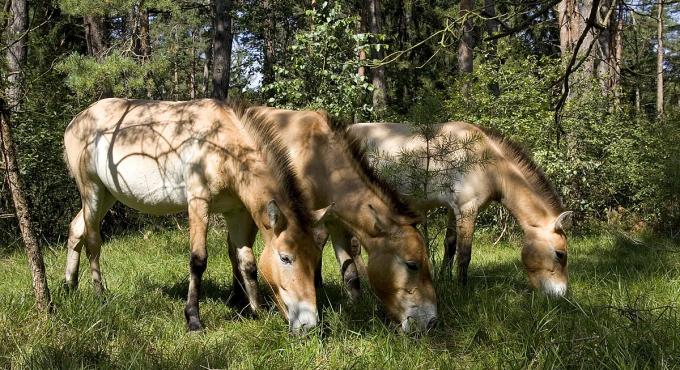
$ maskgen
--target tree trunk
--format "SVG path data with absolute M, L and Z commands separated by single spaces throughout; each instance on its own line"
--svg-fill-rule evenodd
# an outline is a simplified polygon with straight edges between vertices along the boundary
M 639 41 L 638 37 L 639 33 L 639 29 L 637 28 L 637 24 L 635 12 L 630 12 L 632 25 L 634 41 L 633 44 L 633 50 L 635 58 L 635 64 L 636 66 L 640 65 L 640 58 Z M 640 88 L 640 78 L 638 75 L 635 79 L 635 111 L 637 115 L 641 113 Z
M 105 35 L 105 25 L 102 17 L 87 15 L 83 17 L 88 55 L 92 56 L 99 61 L 102 59 L 106 50 L 107 46 Z
M 173 85 L 172 94 L 173 100 L 178 101 L 179 99 L 179 83 L 178 68 L 179 42 L 177 32 L 173 30 L 172 34 L 172 38 L 174 45 L 172 49 L 173 51 L 172 55 L 173 55 L 172 59 L 173 71 L 173 82 L 172 87 Z
M 363 34 L 367 33 L 368 29 L 367 21 L 366 8 L 363 1 L 359 4 L 359 9 L 360 14 L 357 26 L 357 31 L 359 34 Z M 364 49 L 360 49 L 357 54 L 360 65 L 358 69 L 358 74 L 361 78 L 366 76 L 366 68 L 363 64 L 366 59 L 366 53 Z
M 562 57 L 564 58 L 570 54 L 573 50 L 576 42 L 580 34 L 581 28 L 579 24 L 581 15 L 580 14 L 577 0 L 563 0 L 558 5 L 558 24 L 560 32 L 560 49 Z
M 0 102 L 2 109 L 0 120 L 0 140 L 2 147 L 3 160 L 5 164 L 5 168 L 7 175 L 7 181 L 14 205 L 19 227 L 28 258 L 29 267 L 32 274 L 32 283 L 36 302 L 36 306 L 39 311 L 44 312 L 51 309 L 51 299 L 46 276 L 44 263 L 41 249 L 33 232 L 30 214 L 25 197 L 16 158 L 15 146 L 11 134 L 11 129 L 9 120 L 10 114 L 4 102 Z
M 190 97 L 192 100 L 196 98 L 196 49 L 195 44 L 196 38 L 195 36 L 196 30 L 192 29 L 191 32 L 191 37 L 192 41 L 191 45 L 191 64 L 189 80 L 190 90 Z
M 616 19 L 614 28 L 613 43 L 614 52 L 613 50 L 612 70 L 610 78 L 610 91 L 613 91 L 616 103 L 620 105 L 621 91 L 620 83 L 621 79 L 621 71 L 623 52 L 623 45 L 624 17 L 623 6 L 619 2 L 618 7 L 618 13 Z
M 264 20 L 263 41 L 263 63 L 262 70 L 263 76 L 262 85 L 268 85 L 274 82 L 274 71 L 273 67 L 276 63 L 275 56 L 276 23 L 273 14 L 270 0 L 262 0 L 262 6 L 265 16 Z
M 133 44 L 133 49 L 135 56 L 143 61 L 147 59 L 150 54 L 149 16 L 148 10 L 145 5 L 145 0 L 141 0 L 139 3 L 134 5 L 130 13 L 130 28 L 131 34 L 130 34 Z
M 232 4 L 232 0 L 213 0 L 214 10 L 214 20 L 213 57 L 213 87 L 212 98 L 225 100 L 228 96 L 229 82 L 230 76 L 232 41 L 232 21 L 230 13 Z
M 498 23 L 495 17 L 496 17 L 495 0 L 484 0 L 484 10 L 486 19 L 485 24 L 486 30 L 489 35 L 493 35 L 496 32 L 498 32 Z
M 144 0 L 140 4 L 140 10 L 139 15 L 140 19 L 139 38 L 139 52 L 141 56 L 142 63 L 146 63 L 149 61 L 151 50 L 150 30 L 149 15 L 149 11 L 147 7 L 144 7 Z M 151 77 L 152 73 L 151 71 L 147 71 L 145 77 L 146 81 L 147 99 L 153 99 L 153 86 Z
M 490 36 L 498 32 L 499 30 L 499 25 L 495 17 L 496 17 L 495 0 L 484 0 L 484 12 L 486 17 L 488 18 L 485 23 L 486 32 Z M 497 39 L 492 40 L 490 45 L 490 49 L 488 53 L 488 60 L 495 64 L 497 63 Z M 500 88 L 496 80 L 489 85 L 489 88 L 494 96 L 500 96 Z
M 595 69 L 594 71 L 605 91 L 610 88 L 609 80 L 613 71 L 613 63 L 614 55 L 612 52 L 612 48 L 615 22 L 611 22 L 611 17 L 607 18 L 610 8 L 615 5 L 606 0 L 599 5 L 597 22 L 604 27 L 600 32 L 596 41 L 597 50 L 594 57 Z
M 386 93 L 385 70 L 384 66 L 380 65 L 371 69 L 372 83 L 374 88 L 373 93 L 373 108 L 379 115 L 386 110 Z M 376 35 L 381 33 L 382 25 L 382 18 L 380 4 L 380 0 L 370 0 L 369 5 L 369 14 L 370 30 L 372 34 Z M 373 60 L 382 60 L 384 55 L 382 50 L 373 50 Z
M 149 58 L 150 54 L 150 43 L 149 14 L 148 9 L 144 7 L 144 1 L 140 2 L 139 18 L 140 16 L 139 25 L 139 53 L 143 61 L 145 61 Z
M 173 99 L 176 101 L 180 100 L 179 99 L 179 88 L 178 67 L 178 63 L 176 59 L 173 62 Z
M 209 94 L 210 84 L 210 73 L 212 62 L 212 43 L 208 43 L 205 54 L 205 61 L 203 67 L 203 76 L 202 97 L 208 97 L 212 95 Z
M 473 7 L 473 0 L 460 0 L 460 16 L 464 19 L 461 39 L 458 50 L 458 65 L 460 74 L 468 74 L 473 72 L 473 43 L 474 41 L 472 16 L 471 12 Z
M 581 34 L 585 31 L 586 24 L 585 20 L 587 20 L 593 7 L 593 0 L 584 0 L 584 3 L 582 7 L 576 7 L 580 10 L 580 14 L 577 18 L 578 22 L 577 33 L 574 43 L 576 43 Z M 589 56 L 583 63 L 582 69 L 582 73 L 576 73 L 576 74 L 586 78 L 595 76 L 595 65 L 593 56 Z M 580 48 L 579 53 L 583 52 L 594 42 L 595 32 L 594 27 L 591 27 L 587 33 Z M 599 20 L 599 11 L 598 16 L 595 20 Z
M 6 88 L 7 100 L 10 112 L 17 110 L 20 100 L 22 66 L 26 62 L 27 49 L 25 40 L 28 21 L 28 6 L 26 0 L 13 0 L 10 6 L 10 16 L 7 27 L 7 44 L 10 45 L 6 52 L 6 58 L 8 74 L 7 79 L 8 84 Z
M 658 12 L 657 51 L 657 92 L 656 97 L 657 101 L 656 108 L 658 117 L 662 117 L 664 113 L 664 84 L 663 75 L 664 53 L 663 41 L 664 33 L 664 27 L 663 23 L 664 19 L 664 0 L 660 0 L 658 4 Z
M 107 38 L 107 32 L 104 20 L 102 17 L 90 15 L 85 15 L 83 18 L 83 22 L 85 30 L 85 35 L 88 55 L 96 59 L 96 61 L 101 62 L 105 55 L 108 47 Z M 103 87 L 103 88 L 100 98 L 108 98 L 113 96 L 113 91 L 109 85 Z
M 8 42 L 11 46 L 6 50 L 7 67 L 8 71 L 6 92 L 7 102 L 0 100 L 0 141 L 3 159 L 7 176 L 7 181 L 14 205 L 23 242 L 27 253 L 29 265 L 32 275 L 33 286 L 37 309 L 43 312 L 51 309 L 51 300 L 45 270 L 42 252 L 33 233 L 30 214 L 24 194 L 19 169 L 17 164 L 15 147 L 11 134 L 10 117 L 12 111 L 18 110 L 20 99 L 21 76 L 22 68 L 26 61 L 27 50 L 25 38 L 27 30 L 28 18 L 28 5 L 26 0 L 12 0 L 10 9 L 11 14 L 6 33 Z

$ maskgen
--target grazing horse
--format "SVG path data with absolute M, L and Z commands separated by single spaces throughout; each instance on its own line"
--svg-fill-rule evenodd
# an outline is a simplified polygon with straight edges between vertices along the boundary
M 105 99 L 95 103 L 76 116 L 67 127 L 64 138 L 66 162 L 81 194 L 82 208 L 70 224 L 65 278 L 68 286 L 77 287 L 80 252 L 84 244 L 95 290 L 100 292 L 104 289 L 99 262 L 101 240 L 100 221 L 116 201 L 143 212 L 153 214 L 168 214 L 188 210 L 190 241 L 190 277 L 185 316 L 189 331 L 201 330 L 198 301 L 202 275 L 207 265 L 206 235 L 210 213 L 222 213 L 229 227 L 230 255 L 237 281 L 248 281 L 249 276 L 256 274 L 256 261 L 250 249 L 241 247 L 251 244 L 256 226 L 261 231 L 266 246 L 259 262 L 266 266 L 262 274 L 272 288 L 278 305 L 293 331 L 304 330 L 317 324 L 314 271 L 320 257 L 311 229 L 315 216 L 304 207 L 307 202 L 290 165 L 288 155 L 264 117 L 251 108 L 233 106 L 211 99 L 182 102 Z M 245 285 L 246 289 L 257 289 L 250 285 Z
M 491 201 L 499 201 L 518 221 L 524 233 L 521 257 L 531 285 L 550 295 L 561 296 L 566 293 L 568 276 L 567 265 L 567 244 L 565 230 L 570 222 L 571 212 L 563 212 L 560 198 L 542 171 L 519 146 L 508 139 L 488 129 L 464 122 L 450 122 L 436 126 L 433 142 L 428 143 L 407 124 L 363 123 L 352 125 L 349 130 L 354 135 L 365 139 L 368 147 L 377 153 L 395 158 L 406 152 L 419 152 L 455 141 L 474 142 L 468 154 L 463 149 L 444 154 L 449 158 L 438 158 L 434 156 L 429 166 L 429 170 L 446 174 L 448 186 L 435 187 L 422 199 L 410 198 L 414 206 L 423 210 L 442 206 L 450 209 L 445 243 L 444 271 L 450 272 L 454 255 L 457 250 L 458 280 L 464 284 L 467 280 L 467 272 L 471 254 L 472 239 L 476 217 Z M 476 165 L 466 171 L 446 166 L 461 156 L 484 157 L 489 163 Z
M 322 220 L 330 234 L 346 287 L 351 298 L 359 295 L 359 281 L 356 265 L 347 251 L 352 234 L 363 243 L 368 254 L 367 272 L 370 283 L 391 318 L 399 323 L 404 331 L 430 329 L 436 321 L 436 297 L 432 282 L 425 244 L 422 236 L 415 226 L 419 216 L 398 198 L 397 193 L 379 179 L 370 168 L 356 140 L 346 135 L 346 127 L 333 123 L 324 112 L 282 110 L 262 107 L 258 111 L 270 118 L 273 128 L 285 143 L 303 191 L 310 202 L 307 206 L 312 209 L 331 207 Z M 325 237 L 320 241 L 321 247 L 326 242 Z

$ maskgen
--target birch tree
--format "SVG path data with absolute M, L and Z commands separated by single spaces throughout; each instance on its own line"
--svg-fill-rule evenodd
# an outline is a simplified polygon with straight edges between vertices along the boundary
M 21 98 L 21 84 L 22 68 L 25 64 L 27 55 L 26 36 L 28 32 L 28 5 L 26 0 L 12 0 L 9 8 L 11 13 L 8 22 L 5 34 L 9 46 L 6 51 L 7 75 L 7 86 L 5 90 L 6 99 L 0 99 L 0 138 L 3 160 L 6 173 L 6 179 L 9 186 L 23 243 L 27 253 L 29 265 L 32 275 L 32 282 L 37 310 L 44 312 L 51 308 L 51 301 L 46 276 L 42 252 L 33 231 L 30 213 L 24 193 L 24 189 L 18 166 L 15 145 L 13 141 L 10 120 L 13 112 L 18 111 Z

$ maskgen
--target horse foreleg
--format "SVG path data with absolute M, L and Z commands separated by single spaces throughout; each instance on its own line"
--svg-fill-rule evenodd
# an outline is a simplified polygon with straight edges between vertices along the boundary
M 361 256 L 361 243 L 356 237 L 352 237 L 350 243 L 350 255 L 351 255 L 358 272 L 359 276 L 365 279 L 368 279 L 367 269 L 363 260 Z
M 341 273 L 345 287 L 351 302 L 357 301 L 361 294 L 359 274 L 353 258 L 350 252 L 351 235 L 344 228 L 339 225 L 329 225 L 329 229 L 335 254 L 341 270 Z
M 237 302 L 247 300 L 252 313 L 255 314 L 261 309 L 261 303 L 257 280 L 257 262 L 253 253 L 252 249 L 257 231 L 256 225 L 247 211 L 243 210 L 235 213 L 225 214 L 225 218 L 229 232 L 228 236 L 229 254 L 232 265 L 233 277 L 233 293 Z
M 313 233 L 315 244 L 320 248 L 322 258 L 319 258 L 319 260 L 315 270 L 315 286 L 318 292 L 323 286 L 322 267 L 323 254 L 323 250 L 328 239 L 329 235 L 328 231 L 324 225 L 319 225 L 313 228 Z
M 443 262 L 442 271 L 445 275 L 444 276 L 450 277 L 451 275 L 452 265 L 456 251 L 457 234 L 456 231 L 456 219 L 455 214 L 451 209 L 448 212 L 447 226 L 446 233 L 444 241 L 444 255 Z
M 189 267 L 190 273 L 190 277 L 187 301 L 184 312 L 189 331 L 195 331 L 202 330 L 202 325 L 200 321 L 199 306 L 198 302 L 200 293 L 202 276 L 207 266 L 207 257 L 208 259 L 206 244 L 209 210 L 207 200 L 203 198 L 194 198 L 189 201 L 189 207 L 190 255 Z

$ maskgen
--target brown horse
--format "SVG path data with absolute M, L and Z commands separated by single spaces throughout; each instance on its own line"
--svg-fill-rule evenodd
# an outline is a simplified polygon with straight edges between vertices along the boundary
M 118 99 L 105 99 L 95 103 L 75 117 L 66 129 L 64 140 L 66 161 L 81 193 L 82 208 L 71 223 L 68 242 L 68 256 L 65 274 L 67 285 L 77 287 L 80 252 L 85 245 L 96 292 L 104 290 L 99 263 L 101 240 L 100 221 L 116 201 L 143 212 L 153 214 L 166 214 L 188 210 L 190 234 L 190 279 L 185 315 L 189 331 L 201 330 L 198 300 L 202 275 L 207 265 L 206 235 L 210 213 L 223 213 L 229 227 L 230 255 L 237 282 L 249 282 L 248 277 L 256 273 L 256 262 L 251 250 L 242 246 L 251 244 L 256 226 L 261 231 L 266 246 L 261 259 L 264 278 L 272 286 L 277 304 L 287 318 L 293 331 L 303 330 L 318 323 L 313 270 L 321 257 L 310 230 L 315 216 L 303 206 L 308 203 L 289 164 L 288 154 L 264 117 L 251 108 L 239 108 L 210 99 L 185 102 L 171 102 Z M 245 290 L 257 289 L 251 285 L 245 284 Z
M 327 207 L 333 205 L 323 220 L 330 233 L 338 261 L 342 267 L 343 277 L 351 297 L 359 295 L 359 281 L 356 267 L 347 250 L 352 234 L 359 238 L 368 252 L 368 277 L 371 285 L 392 319 L 400 323 L 403 330 L 424 330 L 432 327 L 436 320 L 436 302 L 424 240 L 414 225 L 419 217 L 406 206 L 392 189 L 383 183 L 370 169 L 356 141 L 346 135 L 345 127 L 333 124 L 325 113 L 308 111 L 293 111 L 259 107 L 258 112 L 271 118 L 274 129 L 285 143 L 302 187 L 312 209 Z
M 509 210 L 518 221 L 524 232 L 524 244 L 521 255 L 531 285 L 551 295 L 563 296 L 567 289 L 567 242 L 564 230 L 569 223 L 571 212 L 564 212 L 559 196 L 541 170 L 517 144 L 494 132 L 465 122 L 451 122 L 436 126 L 433 142 L 428 143 L 409 126 L 404 124 L 366 123 L 352 125 L 349 130 L 352 134 L 365 139 L 369 147 L 381 156 L 395 158 L 407 152 L 419 152 L 455 141 L 475 142 L 469 153 L 459 149 L 445 154 L 446 158 L 433 157 L 429 165 L 429 171 L 445 174 L 447 186 L 432 187 L 424 199 L 411 198 L 416 208 L 425 209 L 444 206 L 450 210 L 445 247 L 444 270 L 450 271 L 453 258 L 457 250 L 458 277 L 462 284 L 466 282 L 471 253 L 472 239 L 476 217 L 491 201 L 498 201 Z M 488 164 L 474 166 L 465 172 L 458 169 L 447 168 L 447 164 L 463 156 L 470 156 L 474 158 L 486 158 Z

